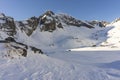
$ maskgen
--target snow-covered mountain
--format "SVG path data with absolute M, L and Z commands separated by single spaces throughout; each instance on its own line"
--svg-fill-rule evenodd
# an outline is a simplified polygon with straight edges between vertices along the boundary
M 104 35 L 104 30 L 103 33 L 99 33 L 97 34 L 101 35 L 100 39 L 97 39 L 96 32 L 103 30 L 108 23 L 104 21 L 83 21 L 76 19 L 73 17 L 66 14 L 56 14 L 51 11 L 49 11 L 45 12 L 45 13 L 38 17 L 32 17 L 27 20 L 21 21 L 15 21 L 14 18 L 6 16 L 2 13 L 0 15 L 0 40 L 4 40 L 9 37 L 15 38 L 13 39 L 16 41 L 22 43 L 29 46 L 33 46 L 44 50 L 44 49 L 57 48 L 66 48 L 66 49 L 70 48 L 74 48 L 88 46 L 93 46 L 102 42 L 104 40 L 100 40 L 105 36 L 101 36 Z
M 26 20 L 20 21 L 15 21 L 14 18 L 4 15 L 6 14 L 0 13 L 0 79 L 3 80 L 58 80 L 119 80 L 120 78 L 120 70 L 119 66 L 120 58 L 118 52 L 119 54 L 120 42 L 120 37 L 119 33 L 120 27 L 120 20 L 119 18 L 114 21 L 111 23 L 109 23 L 105 21 L 96 21 L 98 20 L 90 21 L 85 21 L 79 20 L 73 17 L 66 14 L 55 14 L 54 12 L 50 11 L 46 11 L 45 13 L 38 17 L 32 17 Z M 38 54 L 33 54 L 36 53 Z

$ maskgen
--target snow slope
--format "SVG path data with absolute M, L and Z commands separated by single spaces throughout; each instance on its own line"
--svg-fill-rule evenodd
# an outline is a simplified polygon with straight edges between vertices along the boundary
M 40 27 L 39 25 L 30 36 L 27 36 L 25 32 L 21 30 L 19 26 L 17 26 L 17 32 L 15 36 L 14 37 L 17 42 L 20 42 L 25 44 L 29 46 L 34 46 L 38 48 L 38 49 L 42 49 L 45 54 L 36 54 L 32 51 L 29 49 L 27 49 L 28 55 L 27 53 L 27 57 L 25 57 L 14 55 L 15 57 L 6 56 L 8 53 L 6 46 L 6 44 L 2 43 L 0 43 L 0 80 L 52 80 L 120 80 L 120 53 L 119 55 L 120 49 L 120 35 L 119 33 L 120 21 L 116 21 L 118 22 L 111 23 L 105 27 L 94 26 L 96 27 L 90 29 L 84 26 L 79 27 L 68 25 L 64 25 L 63 27 L 65 28 L 56 28 L 56 30 L 52 32 L 48 32 L 48 31 L 41 32 L 39 28 Z M 0 34 L 1 40 L 7 37 L 8 35 L 1 31 L 0 30 Z M 14 50 L 11 54 L 15 54 Z
M 120 47 L 120 21 L 119 21 L 112 23 L 106 27 L 111 27 L 112 29 L 108 31 L 108 33 L 107 37 L 108 37 L 106 41 L 103 43 L 101 44 L 104 45 L 111 47 Z
M 84 27 L 69 26 L 65 27 L 64 25 L 64 29 L 59 29 L 59 28 L 55 30 L 55 31 L 51 33 L 52 32 L 40 32 L 39 28 L 34 31 L 31 36 L 28 37 L 23 31 L 22 33 L 18 27 L 18 31 L 16 35 L 15 36 L 17 41 L 19 42 L 23 42 L 25 44 L 35 46 L 43 50 L 51 49 L 55 49 L 59 48 L 64 49 L 76 48 L 81 47 L 89 47 L 95 45 L 97 45 L 106 40 L 107 32 L 110 29 L 97 27 L 96 28 L 90 29 L 83 26 Z M 41 44 L 38 44 L 39 43 Z

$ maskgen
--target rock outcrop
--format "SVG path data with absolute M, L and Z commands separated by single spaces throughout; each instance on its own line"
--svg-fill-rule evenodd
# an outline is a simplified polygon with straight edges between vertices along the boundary
M 74 17 L 64 14 L 59 14 L 58 17 L 60 20 L 60 22 L 61 20 L 63 24 L 64 23 L 70 26 L 84 27 L 90 28 L 94 28 L 94 26 L 88 23 L 74 18 Z
M 38 18 L 34 16 L 34 17 L 29 18 L 28 20 L 22 21 L 18 21 L 18 26 L 20 27 L 21 31 L 24 31 L 29 37 L 37 27 L 39 23 L 39 19 Z
M 7 54 L 7 56 L 14 58 L 15 54 L 17 56 L 22 56 L 27 57 L 28 52 L 27 51 L 29 48 L 35 53 L 43 54 L 43 51 L 42 50 L 32 46 L 29 46 L 25 44 L 18 42 L 17 42 L 13 39 L 15 38 L 9 37 L 4 40 L 0 40 L 0 43 L 4 43 L 6 48 Z
M 69 26 L 70 26 L 83 27 L 81 26 L 89 28 L 94 28 L 91 24 L 84 22 L 80 20 L 78 20 L 71 16 L 63 14 L 58 14 L 58 15 L 52 12 L 52 11 L 48 11 L 41 16 L 40 17 L 40 25 L 41 31 L 46 31 L 53 32 L 53 31 L 57 29 L 55 28 L 64 28 L 63 24 L 65 24 Z
M 88 23 L 94 26 L 104 27 L 109 24 L 109 22 L 103 21 L 88 21 Z
M 16 27 L 15 23 L 14 18 L 6 16 L 2 13 L 0 15 L 0 30 L 4 32 L 8 35 L 10 36 L 14 36 L 16 33 Z
M 52 31 L 56 30 L 56 28 L 63 28 L 62 24 L 61 23 L 56 16 L 52 11 L 48 11 L 41 16 L 40 17 L 40 27 L 41 31 L 45 31 L 54 32 Z

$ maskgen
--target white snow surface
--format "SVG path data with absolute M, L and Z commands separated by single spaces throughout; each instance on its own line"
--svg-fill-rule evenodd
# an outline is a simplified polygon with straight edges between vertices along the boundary
M 40 31 L 39 27 L 37 27 L 37 29 L 33 32 L 31 36 L 28 37 L 25 33 L 20 30 L 18 26 L 18 31 L 16 37 L 16 39 L 17 41 L 25 43 L 25 44 L 35 46 L 44 50 L 44 49 L 48 50 L 46 49 L 54 49 L 58 48 L 65 49 L 72 48 L 85 47 L 92 46 L 97 44 L 97 45 L 104 41 L 105 39 L 106 41 L 106 36 L 107 36 L 106 34 L 109 29 L 101 28 L 98 27 L 91 29 L 84 27 L 69 26 L 65 26 L 64 29 L 56 28 L 58 29 L 52 32 L 46 32 L 48 31 L 44 32 L 45 31 L 41 32 Z
M 120 21 L 117 22 L 113 23 L 107 26 L 107 27 L 111 27 L 112 28 L 108 31 L 107 35 L 108 33 L 107 38 L 107 40 L 101 44 L 104 45 L 111 47 L 115 47 L 113 48 L 118 47 L 120 47 Z
M 12 58 L 12 59 L 6 56 L 3 55 L 7 53 L 7 51 L 5 45 L 5 44 L 0 43 L 0 80 L 120 80 L 120 33 L 119 29 L 120 27 L 120 23 L 119 21 L 115 23 L 113 23 L 104 28 L 99 28 L 97 27 L 93 29 L 89 29 L 84 27 L 77 28 L 79 27 L 71 26 L 66 27 L 63 29 L 58 29 L 52 33 L 48 32 L 41 32 L 40 33 L 39 28 L 35 30 L 33 34 L 29 37 L 17 27 L 18 31 L 18 32 L 15 37 L 15 39 L 19 42 L 26 43 L 24 44 L 35 46 L 38 48 L 42 49 L 45 53 L 46 54 L 35 54 L 30 50 L 28 50 L 28 54 L 27 57 Z M 0 34 L 3 38 L 5 35 L 4 36 Z
M 1 19 L 0 18 L 0 23 L 5 23 L 5 21 Z
M 5 57 L 1 56 L 0 59 L 0 79 L 3 80 L 42 80 L 119 80 L 120 78 L 120 57 L 119 50 L 113 51 L 88 51 L 90 50 L 86 48 L 86 51 L 72 51 L 56 50 L 52 50 L 48 52 L 48 56 L 39 54 L 35 54 L 30 51 L 29 52 L 28 56 L 25 58 L 24 57 L 16 58 L 11 59 L 4 56 Z M 4 54 L 2 51 L 1 54 Z

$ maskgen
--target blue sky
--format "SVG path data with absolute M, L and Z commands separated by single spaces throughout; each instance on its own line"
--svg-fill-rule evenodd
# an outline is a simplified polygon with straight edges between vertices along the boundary
M 83 20 L 104 20 L 111 21 L 115 19 L 116 18 L 120 17 L 120 0 L 0 0 L 0 12 L 2 12 L 9 16 L 11 16 L 15 18 L 17 20 L 21 20 L 26 19 L 33 16 L 39 16 L 45 12 L 47 10 L 51 10 L 55 12 L 56 13 L 66 13 L 75 17 L 76 18 Z

